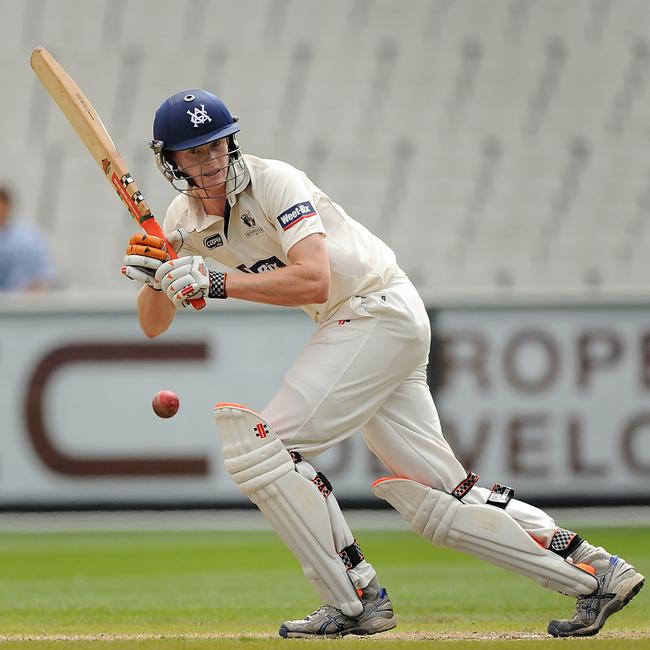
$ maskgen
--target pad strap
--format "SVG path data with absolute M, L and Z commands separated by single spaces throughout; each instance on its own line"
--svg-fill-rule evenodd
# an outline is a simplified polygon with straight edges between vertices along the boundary
M 457 499 L 460 500 L 464 497 L 479 480 L 479 475 L 472 472 L 469 472 L 466 478 L 453 489 L 450 494 Z
M 333 490 L 331 483 L 322 472 L 316 472 L 316 476 L 311 480 L 325 498 L 329 497 Z M 303 461 L 303 459 L 300 453 L 296 451 L 290 451 L 289 453 L 294 464 L 297 464 Z
M 352 544 L 342 549 L 339 554 L 347 570 L 349 571 L 355 567 L 363 561 L 365 557 L 355 538 Z
M 289 451 L 290 456 L 294 463 L 295 465 L 303 460 L 301 454 L 297 452 L 292 450 L 293 451 Z
M 552 538 L 549 547 L 550 550 L 564 558 L 566 558 L 581 544 L 583 540 L 579 535 L 572 531 L 566 529 L 558 528 Z
M 328 479 L 321 472 L 317 472 L 316 477 L 312 481 L 316 486 L 321 493 L 326 499 L 332 492 L 332 486 Z
M 508 504 L 515 494 L 514 489 L 507 486 L 504 486 L 498 483 L 495 483 L 492 488 L 490 495 L 487 499 L 486 504 L 505 509 Z

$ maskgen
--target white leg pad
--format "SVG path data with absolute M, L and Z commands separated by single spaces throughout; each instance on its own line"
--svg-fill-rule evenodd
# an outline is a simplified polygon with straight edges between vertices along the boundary
M 533 579 L 543 586 L 570 596 L 587 595 L 595 591 L 598 585 L 594 576 L 568 562 L 558 555 L 542 547 L 504 510 L 490 505 L 473 505 L 462 503 L 450 495 L 407 479 L 387 478 L 378 480 L 372 487 L 375 495 L 389 502 L 411 525 L 412 529 L 433 544 L 450 547 L 476 556 L 482 559 Z
M 215 408 L 215 416 L 221 436 L 226 469 L 238 486 L 258 507 L 302 565 L 304 573 L 327 603 L 337 605 L 347 616 L 357 616 L 363 611 L 363 606 L 348 576 L 345 565 L 336 551 L 326 502 L 314 484 L 298 473 L 287 450 L 268 424 L 255 412 L 245 407 L 231 404 L 218 404 Z

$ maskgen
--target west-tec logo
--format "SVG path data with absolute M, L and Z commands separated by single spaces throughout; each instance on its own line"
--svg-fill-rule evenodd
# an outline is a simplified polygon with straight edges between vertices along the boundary
M 205 238 L 203 242 L 208 249 L 212 249 L 223 245 L 223 237 L 218 233 Z
M 211 122 L 212 119 L 207 112 L 203 103 L 200 107 L 195 107 L 193 111 L 187 110 L 186 113 L 190 116 L 190 120 L 194 127 L 194 128 L 198 128 L 198 126 L 206 122 Z
M 285 232 L 287 230 L 303 219 L 314 216 L 317 214 L 313 206 L 308 200 L 297 204 L 287 210 L 277 217 L 277 220 Z

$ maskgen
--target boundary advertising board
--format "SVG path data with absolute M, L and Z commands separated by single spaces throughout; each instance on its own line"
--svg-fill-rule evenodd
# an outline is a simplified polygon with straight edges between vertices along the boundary
M 0 508 L 138 507 L 243 505 L 247 503 L 224 471 L 211 407 L 218 401 L 235 401 L 262 410 L 314 328 L 300 310 L 250 309 L 209 310 L 201 314 L 180 314 L 169 333 L 153 341 L 144 339 L 133 311 L 0 312 L 0 406 L 3 414 L 0 455 Z M 465 466 L 480 474 L 485 486 L 497 482 L 515 487 L 518 496 L 539 503 L 650 503 L 650 321 L 647 308 L 466 308 L 432 310 L 433 338 L 429 380 L 448 440 Z M 370 491 L 371 482 L 387 472 L 367 450 L 359 434 L 313 462 L 329 478 L 341 500 L 369 506 L 379 504 Z M 163 387 L 174 390 L 181 396 L 181 411 L 171 420 L 159 420 L 150 409 L 151 396 Z

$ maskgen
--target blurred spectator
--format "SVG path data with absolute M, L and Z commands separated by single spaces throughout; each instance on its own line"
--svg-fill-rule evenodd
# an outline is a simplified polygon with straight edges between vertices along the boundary
M 10 191 L 5 187 L 0 186 L 0 291 L 27 291 L 48 289 L 52 286 L 55 274 L 54 268 L 44 235 L 34 227 L 12 222 L 12 215 L 13 199 Z

